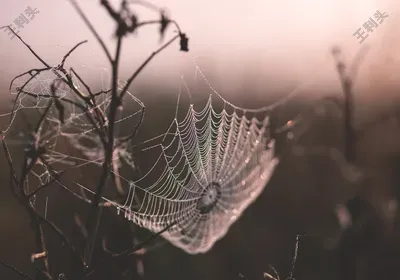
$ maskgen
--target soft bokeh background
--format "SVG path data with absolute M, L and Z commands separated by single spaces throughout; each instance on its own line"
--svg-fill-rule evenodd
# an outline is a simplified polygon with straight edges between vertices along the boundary
M 252 107 L 268 104 L 287 95 L 292 90 L 303 83 L 312 82 L 299 95 L 276 113 L 282 123 L 306 109 L 310 100 L 317 100 L 332 94 L 341 97 L 340 85 L 331 52 L 333 45 L 339 45 L 349 62 L 362 47 L 369 47 L 369 51 L 360 68 L 355 86 L 356 112 L 356 124 L 373 123 L 361 134 L 358 147 L 359 162 L 369 173 L 369 180 L 360 185 L 347 183 L 336 164 L 323 156 L 299 157 L 282 152 L 282 160 L 271 182 L 256 203 L 249 208 L 224 238 L 207 255 L 189 256 L 168 244 L 144 257 L 145 279 L 240 279 L 244 275 L 245 279 L 260 279 L 271 263 L 284 277 L 289 274 L 296 233 L 305 232 L 311 236 L 302 239 L 295 273 L 296 279 L 394 279 L 399 277 L 400 254 L 399 239 L 395 231 L 389 231 L 383 207 L 395 196 L 399 181 L 399 129 L 395 113 L 399 105 L 398 100 L 400 57 L 399 5 L 394 1 L 375 0 L 353 1 L 338 0 L 232 1 L 202 1 L 160 0 L 151 3 L 167 8 L 190 38 L 190 50 L 189 54 L 178 52 L 178 44 L 173 45 L 155 59 L 143 72 L 131 89 L 149 107 L 144 132 L 150 136 L 162 133 L 166 127 L 159 125 L 161 119 L 171 117 L 181 79 L 193 80 L 195 69 L 192 59 L 196 60 L 211 84 L 228 100 L 241 106 Z M 100 83 L 97 73 L 102 67 L 107 67 L 105 58 L 95 40 L 68 2 L 61 0 L 27 0 L 13 1 L 0 0 L 0 26 L 10 24 L 28 5 L 41 11 L 19 34 L 52 65 L 57 65 L 66 51 L 81 40 L 88 39 L 89 43 L 79 48 L 69 60 L 69 64 L 82 71 L 93 84 Z M 24 271 L 32 272 L 29 258 L 34 246 L 27 216 L 10 195 L 8 187 L 8 168 L 5 164 L 4 155 L 0 153 L 0 179 L 2 190 L 0 198 L 0 258 Z M 6 32 L 1 32 L 0 37 L 0 114 L 9 111 L 11 98 L 7 91 L 10 80 L 16 75 L 41 65 L 17 39 L 10 40 Z M 358 194 L 367 202 L 357 228 L 350 232 L 348 240 L 333 250 L 323 245 L 338 236 L 338 225 L 333 211 L 336 204 L 344 202 Z M 122 78 L 127 77 L 144 58 L 156 48 L 159 42 L 156 28 L 148 27 L 127 40 L 123 47 Z M 333 114 L 317 118 L 300 140 L 306 145 L 328 145 L 342 147 L 340 116 Z M 56 192 L 49 202 L 50 217 L 73 236 L 78 235 L 72 225 L 72 212 L 85 212 L 85 207 Z M 78 2 L 111 49 L 114 25 L 95 0 Z M 360 45 L 352 34 L 377 10 L 388 13 L 389 17 Z M 115 226 L 115 212 L 106 219 L 105 231 Z M 156 15 L 140 8 L 139 18 L 152 19 Z M 0 279 L 17 279 L 1 266 Z M 192 96 L 204 96 L 204 91 L 192 85 Z M 292 144 L 281 136 L 280 144 L 285 152 Z M 384 114 L 394 117 L 377 122 Z M 4 125 L 8 119 L 0 116 L 0 124 Z M 359 271 L 356 278 L 350 271 Z M 350 264 L 347 268 L 341 259 Z M 171 27 L 168 36 L 174 34 Z

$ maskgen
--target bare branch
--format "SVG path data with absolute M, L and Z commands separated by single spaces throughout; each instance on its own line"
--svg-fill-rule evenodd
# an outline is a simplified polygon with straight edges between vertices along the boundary
M 24 75 L 28 73 L 32 76 L 21 86 L 23 87 L 18 88 L 18 92 L 13 104 L 12 110 L 11 111 L 9 124 L 6 130 L 7 131 L 11 126 L 13 120 L 15 116 L 16 110 L 16 106 L 17 102 L 19 99 L 20 95 L 23 91 L 23 90 L 31 80 L 35 78 L 38 74 L 50 68 L 46 68 L 42 69 L 35 69 L 32 71 L 36 71 L 33 75 L 31 70 L 23 74 Z M 9 90 L 11 90 L 13 82 L 19 77 L 17 76 L 11 82 L 9 88 Z M 20 77 L 21 75 L 18 76 Z
M 179 35 L 175 35 L 175 36 L 162 46 L 151 54 L 139 67 L 131 76 L 127 81 L 124 87 L 121 92 L 121 97 L 119 98 L 123 99 L 123 97 L 126 93 L 129 87 L 133 81 L 140 73 L 151 60 L 158 54 L 166 48 L 178 38 L 181 36 Z
M 73 51 L 81 45 L 88 42 L 89 41 L 85 40 L 80 42 L 76 45 L 65 55 L 64 56 L 61 63 L 58 67 L 59 68 L 63 68 L 64 66 L 64 64 L 66 60 Z
M 37 267 L 37 276 L 51 279 L 46 246 L 43 234 L 42 224 L 46 224 L 67 246 L 82 266 L 82 274 L 89 268 L 90 271 L 103 208 L 112 204 L 108 202 L 100 204 L 113 161 L 115 147 L 115 129 L 118 110 L 122 104 L 123 98 L 132 82 L 153 58 L 179 37 L 181 41 L 181 50 L 187 51 L 188 38 L 183 34 L 175 21 L 170 20 L 164 14 L 162 10 L 141 1 L 132 1 L 131 4 L 137 4 L 154 9 L 161 13 L 161 20 L 138 22 L 135 14 L 131 13 L 127 6 L 127 1 L 122 1 L 120 11 L 114 10 L 107 0 L 101 0 L 100 3 L 117 23 L 117 42 L 115 58 L 112 57 L 104 42 L 78 4 L 77 0 L 70 0 L 70 2 L 99 43 L 112 67 L 111 90 L 93 93 L 87 83 L 71 67 L 69 74 L 64 67 L 66 60 L 78 47 L 87 41 L 80 42 L 64 55 L 59 65 L 55 68 L 51 67 L 17 34 L 8 26 L 2 27 L 10 29 L 31 52 L 46 68 L 30 70 L 16 77 L 11 81 L 10 88 L 16 79 L 27 74 L 31 76 L 18 91 L 13 108 L 12 119 L 21 94 L 34 97 L 44 97 L 51 98 L 51 102 L 42 113 L 33 135 L 33 139 L 26 153 L 20 177 L 18 178 L 13 166 L 12 160 L 2 132 L 0 134 L 10 169 L 11 186 L 15 186 L 15 193 L 21 204 L 26 210 L 31 218 L 36 239 L 37 251 L 35 260 L 42 260 L 41 267 Z M 69 104 L 83 111 L 93 126 L 103 145 L 104 151 L 104 158 L 102 170 L 92 201 L 73 192 L 60 182 L 58 173 L 47 163 L 44 155 L 46 151 L 44 144 L 40 140 L 41 127 L 53 104 L 58 109 L 60 122 L 64 124 L 64 104 Z M 77 197 L 92 205 L 86 222 L 87 236 L 87 241 L 84 258 L 60 229 L 35 209 L 31 201 L 32 196 L 55 182 Z M 169 23 L 174 23 L 180 33 L 174 37 L 151 54 L 138 68 L 128 80 L 120 93 L 118 89 L 119 66 L 122 44 L 122 39 L 126 34 L 134 32 L 137 27 L 153 24 L 160 24 L 160 32 L 162 36 Z M 30 81 L 42 72 L 50 70 L 58 77 L 51 85 L 51 95 L 31 93 L 24 90 Z M 28 176 L 39 159 L 46 166 L 52 176 L 51 182 L 41 185 L 31 192 L 25 191 Z M 57 96 L 58 85 L 62 80 L 83 102 L 73 100 Z M 95 97 L 111 91 L 111 98 L 109 110 L 106 118 L 103 111 L 97 106 Z M 154 234 L 140 244 L 119 254 L 128 256 L 141 249 L 148 243 L 177 223 L 173 223 L 162 230 Z M 146 108 L 142 106 L 140 119 L 131 134 L 123 139 L 118 145 L 128 141 L 135 137 L 139 128 L 142 124 Z M 72 79 L 72 73 L 83 84 L 90 96 L 85 95 L 76 88 Z M 92 115 L 92 109 L 96 111 L 96 115 Z
M 100 44 L 110 63 L 112 63 L 112 58 L 104 42 L 84 13 L 78 4 L 75 0 L 69 0 L 70 2 L 73 6 L 82 19 L 88 27 L 99 43 Z
M 33 280 L 33 278 L 26 274 L 20 271 L 16 268 L 6 263 L 1 260 L 0 259 L 0 264 L 1 264 L 12 271 L 21 276 L 27 279 L 32 280 Z
M 96 113 L 98 118 L 102 121 L 102 125 L 104 125 L 106 121 L 106 118 L 102 111 L 102 110 L 99 109 L 96 103 L 95 95 L 92 92 L 89 86 L 72 67 L 70 70 L 78 79 L 84 86 L 89 94 L 89 98 L 86 100 L 90 100 L 91 101 L 87 103 L 94 109 Z
M 112 90 L 113 89 L 109 89 L 107 90 L 102 90 L 96 93 L 93 93 L 94 96 L 98 96 L 106 93 L 106 94 L 111 92 Z
M 2 26 L 4 27 L 0 27 L 0 29 L 8 28 L 14 34 L 30 51 L 38 60 L 48 68 L 51 68 L 51 66 L 44 61 L 24 40 L 9 26 Z
M 341 51 L 339 47 L 335 47 L 332 51 L 334 57 L 336 61 L 336 66 L 339 77 L 344 95 L 345 102 L 344 111 L 344 131 L 345 143 L 344 152 L 346 159 L 349 163 L 354 163 L 356 155 L 356 144 L 355 133 L 353 125 L 354 120 L 354 98 L 352 90 L 353 82 L 351 78 L 346 74 L 346 67 L 345 63 L 341 60 Z
M 146 245 L 165 232 L 178 223 L 176 222 L 174 222 L 167 226 L 163 229 L 151 235 L 139 244 L 135 245 L 133 248 L 125 250 L 124 252 L 118 254 L 114 254 L 113 257 L 118 257 L 129 256 L 135 254 L 135 252 L 145 247 L 145 245 Z
M 13 166 L 12 160 L 5 137 L 2 131 L 0 131 L 0 140 L 1 138 L 3 148 L 6 156 L 7 162 L 9 166 L 11 174 L 15 184 L 18 185 L 19 185 L 19 181 L 15 170 Z
M 93 201 L 93 206 L 89 214 L 87 224 L 87 228 L 89 231 L 89 236 L 86 253 L 86 261 L 90 266 L 95 244 L 97 237 L 98 228 L 102 211 L 99 205 L 105 185 L 106 181 L 108 177 L 114 150 L 114 130 L 116 114 L 121 100 L 117 95 L 118 85 L 118 71 L 120 55 L 122 43 L 122 37 L 118 37 L 115 58 L 112 63 L 112 92 L 110 109 L 108 117 L 109 122 L 108 141 L 105 151 L 105 157 L 102 168 L 102 172 L 100 178 Z
M 56 174 L 56 177 L 54 177 L 48 182 L 47 183 L 40 186 L 36 189 L 30 193 L 26 195 L 29 197 L 27 198 L 31 198 L 35 195 L 42 190 L 46 188 L 58 180 L 59 180 L 59 177 L 65 172 L 61 172 L 58 174 Z
M 101 0 L 100 2 L 102 6 L 106 9 L 108 13 L 115 21 L 120 22 L 121 20 L 121 18 L 120 14 L 115 11 L 111 6 L 107 0 Z
M 35 131 L 35 135 L 36 134 L 38 133 L 43 122 L 50 109 L 53 104 L 53 102 L 50 102 L 50 103 L 46 108 L 44 112 L 43 112 L 39 121 L 37 124 Z
M 47 225 L 52 231 L 56 233 L 59 237 L 67 246 L 70 250 L 72 254 L 73 254 L 83 267 L 85 266 L 85 263 L 80 254 L 73 244 L 72 243 L 60 229 L 52 222 L 43 216 L 35 210 L 35 214 L 36 214 L 40 222 L 41 222 Z
M 139 128 L 142 124 L 144 119 L 145 111 L 145 107 L 142 107 L 141 112 L 140 120 L 139 121 L 136 125 L 132 133 L 126 137 L 120 140 L 120 144 L 122 144 L 131 140 L 135 137 L 139 129 Z

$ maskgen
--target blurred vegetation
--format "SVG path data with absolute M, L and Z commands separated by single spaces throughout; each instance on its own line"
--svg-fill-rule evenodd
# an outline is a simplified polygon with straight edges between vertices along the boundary
M 291 103 L 275 115 L 276 121 L 281 124 L 299 113 L 307 117 L 297 128 L 305 131 L 295 143 L 287 138 L 287 134 L 278 136 L 278 152 L 282 160 L 272 179 L 258 200 L 246 210 L 237 223 L 233 225 L 227 236 L 217 243 L 211 251 L 203 255 L 188 256 L 180 250 L 159 240 L 161 247 L 143 256 L 145 279 L 241 279 L 262 279 L 263 272 L 271 272 L 268 265 L 273 265 L 283 279 L 289 274 L 296 235 L 300 233 L 307 235 L 300 238 L 300 248 L 294 275 L 296 279 L 348 279 L 357 270 L 357 279 L 395 279 L 399 276 L 398 267 L 400 263 L 400 246 L 398 218 L 390 230 L 382 209 L 389 198 L 398 198 L 398 174 L 400 145 L 380 143 L 394 143 L 399 139 L 397 118 L 384 118 L 368 126 L 357 146 L 364 167 L 368 168 L 368 180 L 360 183 L 351 183 L 343 176 L 340 165 L 325 155 L 296 156 L 292 149 L 293 145 L 343 147 L 342 117 L 331 103 L 324 103 L 317 106 L 309 101 Z M 2 186 L 0 220 L 2 221 L 0 258 L 27 272 L 32 272 L 30 257 L 34 247 L 28 218 L 12 198 L 7 185 L 9 178 L 8 168 L 3 153 L 0 153 L 1 166 L 0 171 Z M 78 243 L 83 241 L 75 224 L 72 213 L 85 213 L 87 207 L 54 185 L 45 195 L 50 199 L 48 216 Z M 153 96 L 145 101 L 148 111 L 139 138 L 145 138 L 163 130 L 173 112 L 176 100 L 171 93 L 155 96 L 151 88 L 145 96 Z M 132 238 L 128 229 L 129 222 L 118 216 L 112 211 L 105 211 L 104 226 L 100 233 L 109 235 L 116 250 L 124 250 Z M 350 230 L 342 232 L 334 211 L 337 204 L 342 204 L 357 195 L 364 200 Z M 122 264 L 98 264 L 103 276 L 97 279 L 110 279 L 113 270 L 120 270 L 125 266 L 135 266 L 136 262 L 132 260 Z M 68 257 L 60 250 L 52 253 L 57 254 L 56 259 L 68 266 Z M 5 268 L 0 267 L 0 275 L 4 275 L 4 279 L 18 279 Z M 16 156 L 16 162 L 20 162 L 22 154 L 20 146 L 12 146 L 12 151 Z M 60 246 L 57 240 L 50 240 L 50 248 Z M 18 120 L 14 125 L 19 128 L 24 126 L 24 120 Z M 139 231 L 137 235 L 144 239 L 145 232 Z M 97 174 L 84 174 L 90 179 Z M 44 205 L 43 197 L 36 205 Z M 382 115 L 388 115 L 388 111 L 383 111 Z

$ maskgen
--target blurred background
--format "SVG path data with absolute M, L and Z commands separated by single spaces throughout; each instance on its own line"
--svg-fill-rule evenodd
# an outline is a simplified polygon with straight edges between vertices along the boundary
M 400 154 L 399 109 L 400 30 L 399 4 L 394 1 L 382 0 L 347 1 L 341 0 L 308 0 L 200 1 L 161 0 L 151 2 L 166 8 L 190 39 L 189 53 L 179 52 L 179 44 L 175 43 L 157 57 L 142 73 L 130 89 L 148 108 L 140 139 L 144 139 L 164 132 L 173 116 L 179 87 L 183 79 L 188 82 L 194 99 L 207 98 L 210 90 L 203 82 L 196 78 L 194 59 L 210 83 L 225 98 L 238 106 L 254 108 L 270 104 L 288 95 L 294 89 L 307 83 L 295 97 L 274 111 L 273 115 L 280 126 L 300 114 L 303 121 L 293 128 L 294 140 L 285 133 L 277 135 L 278 154 L 281 160 L 270 182 L 261 195 L 231 228 L 226 236 L 205 254 L 192 256 L 159 240 L 161 246 L 143 257 L 144 279 L 263 279 L 263 272 L 271 273 L 271 264 L 284 280 L 291 271 L 296 235 L 302 234 L 294 276 L 297 280 L 330 279 L 400 279 L 400 244 L 397 202 L 400 198 L 399 183 Z M 67 0 L 0 1 L 0 26 L 11 24 L 29 6 L 40 12 L 20 30 L 20 36 L 52 65 L 57 65 L 65 53 L 80 40 L 90 40 L 72 55 L 66 66 L 75 66 L 94 87 L 103 82 L 99 73 L 108 71 L 106 58 L 93 37 Z M 9 170 L 2 151 L 0 157 L 0 179 L 2 190 L 0 197 L 0 259 L 32 275 L 34 271 L 29 260 L 35 246 L 27 214 L 14 199 L 8 187 Z M 345 61 L 350 63 L 363 48 L 367 51 L 360 65 L 354 85 L 357 167 L 365 176 L 359 180 L 349 180 L 350 166 L 329 156 L 327 152 L 313 152 L 313 148 L 321 146 L 335 148 L 343 152 L 343 116 L 341 109 L 343 94 L 331 49 L 340 46 Z M 10 111 L 12 98 L 7 88 L 13 77 L 32 68 L 42 67 L 19 41 L 0 30 L 0 115 Z M 74 221 L 74 213 L 85 215 L 88 208 L 55 186 L 48 195 L 48 217 L 80 245 L 82 240 Z M 126 78 L 159 44 L 158 27 L 146 27 L 125 41 L 122 54 L 121 79 Z M 111 50 L 114 46 L 114 25 L 96 0 L 78 2 Z M 101 231 L 115 240 L 114 248 L 122 250 L 132 238 L 127 221 L 109 211 L 105 215 Z M 361 45 L 353 34 L 378 10 L 389 15 Z M 97 279 L 112 279 L 114 271 L 122 270 L 122 266 L 137 267 L 137 260 L 127 260 L 124 264 L 99 263 Z M 68 256 L 58 251 L 58 241 L 50 237 L 49 242 L 56 250 L 56 257 L 68 270 L 70 263 Z M 139 19 L 159 19 L 157 14 L 138 8 Z M 11 148 L 18 164 L 23 154 L 23 147 L 14 143 Z M 19 279 L 0 265 L 0 279 Z M 345 227 L 346 207 L 357 209 L 351 212 L 352 226 Z M 339 105 L 319 101 L 332 96 L 339 100 Z M 24 120 L 14 123 L 14 133 L 23 130 Z M 308 147 L 310 152 L 300 156 L 296 145 Z M 0 125 L 4 128 L 9 119 L 5 114 L 0 119 Z M 174 36 L 174 30 L 170 26 L 166 36 Z M 139 279 L 135 273 L 125 279 Z M 37 205 L 45 205 L 42 197 Z M 147 234 L 139 231 L 139 239 Z

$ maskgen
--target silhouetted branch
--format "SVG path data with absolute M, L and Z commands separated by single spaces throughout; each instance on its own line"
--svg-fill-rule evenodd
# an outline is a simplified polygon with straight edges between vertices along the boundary
M 71 53 L 81 45 L 88 42 L 89 41 L 86 40 L 82 41 L 77 44 L 66 54 L 64 56 L 61 63 L 57 68 L 62 69 L 64 68 L 64 64 L 66 60 L 71 54 Z
M 26 274 L 20 271 L 16 268 L 6 263 L 1 260 L 0 259 L 0 264 L 1 264 L 12 271 L 21 276 L 27 279 L 32 280 L 33 280 L 33 278 Z
M 175 36 L 162 46 L 151 54 L 128 79 L 125 85 L 121 91 L 121 97 L 120 97 L 122 100 L 127 91 L 129 87 L 133 81 L 140 73 L 151 60 L 158 54 L 166 48 L 178 38 L 181 36 L 179 35 L 177 35 Z
M 88 27 L 102 48 L 106 56 L 110 63 L 112 62 L 112 59 L 110 54 L 104 42 L 101 38 L 82 10 L 75 0 L 69 0 L 79 15 Z
M 51 68 L 51 66 L 44 61 L 31 47 L 31 46 L 26 43 L 10 26 L 2 26 L 4 27 L 0 27 L 0 29 L 8 28 L 13 34 L 15 36 L 24 44 L 37 59 L 48 68 Z
M 336 46 L 332 49 L 332 53 L 336 62 L 336 66 L 339 76 L 342 88 L 344 95 L 344 127 L 345 147 L 344 152 L 346 159 L 349 163 L 354 163 L 356 159 L 356 143 L 357 141 L 354 124 L 354 101 L 353 86 L 355 78 L 358 68 L 362 61 L 368 49 L 367 47 L 360 49 L 351 65 L 350 70 L 348 70 L 346 65 L 342 58 L 342 54 L 340 48 Z
M 106 0 L 101 0 L 100 4 L 104 7 L 117 24 L 117 42 L 114 59 L 111 55 L 105 44 L 76 1 L 70 0 L 73 6 L 102 48 L 112 67 L 111 89 L 93 93 L 89 86 L 75 70 L 71 67 L 68 73 L 64 67 L 67 58 L 81 45 L 87 42 L 86 40 L 78 43 L 65 54 L 57 67 L 52 67 L 41 57 L 19 36 L 8 26 L 2 28 L 9 28 L 42 64 L 47 67 L 32 69 L 12 79 L 10 86 L 10 91 L 15 80 L 28 74 L 29 78 L 22 86 L 17 88 L 17 94 L 11 115 L 10 126 L 17 110 L 17 104 L 22 94 L 33 98 L 44 97 L 52 100 L 41 114 L 26 151 L 19 178 L 13 164 L 4 135 L 0 134 L 8 163 L 10 167 L 10 185 L 19 201 L 31 217 L 36 235 L 37 251 L 33 254 L 35 263 L 43 260 L 43 267 L 37 267 L 39 276 L 51 280 L 50 270 L 48 264 L 48 254 L 43 234 L 42 224 L 46 225 L 58 236 L 80 263 L 82 276 L 84 276 L 85 270 L 90 271 L 97 238 L 102 210 L 105 206 L 110 206 L 110 203 L 100 203 L 113 160 L 115 148 L 115 129 L 117 118 L 117 113 L 122 104 L 123 98 L 132 82 L 151 60 L 178 38 L 180 38 L 180 49 L 188 52 L 188 38 L 181 31 L 177 23 L 169 19 L 162 10 L 158 9 L 161 15 L 159 20 L 138 22 L 136 17 L 128 8 L 127 1 L 123 0 L 119 11 L 114 10 Z M 66 171 L 57 172 L 46 161 L 45 156 L 47 152 L 45 146 L 47 142 L 41 140 L 41 130 L 48 114 L 53 106 L 58 110 L 58 118 L 60 125 L 64 124 L 66 115 L 64 104 L 70 104 L 74 108 L 79 108 L 86 116 L 103 145 L 104 153 L 104 159 L 99 179 L 93 199 L 90 200 L 75 193 L 62 183 L 59 176 Z M 82 257 L 74 245 L 59 228 L 36 210 L 32 202 L 33 197 L 54 182 L 91 206 L 86 225 L 81 224 L 85 229 L 87 238 L 84 257 Z M 141 27 L 154 24 L 159 24 L 161 37 L 170 23 L 175 25 L 179 33 L 149 56 L 129 78 L 122 91 L 119 92 L 118 81 L 121 50 L 123 37 Z M 51 94 L 33 93 L 29 92 L 24 88 L 43 71 L 52 71 L 57 77 L 50 86 Z M 52 177 L 50 181 L 29 192 L 26 189 L 28 176 L 39 161 L 44 165 Z M 110 104 L 106 119 L 105 113 L 96 103 L 96 97 L 111 92 Z M 65 83 L 80 100 L 76 101 L 57 94 L 61 82 Z M 140 119 L 131 134 L 124 138 L 120 139 L 119 145 L 134 138 L 144 119 L 145 108 L 142 103 Z M 151 236 L 141 244 L 134 246 L 136 251 L 174 225 L 172 224 L 163 230 Z M 80 81 L 88 92 L 88 96 L 82 93 L 75 85 L 73 81 L 73 74 Z M 128 250 L 121 255 L 131 254 L 132 250 Z M 93 110 L 97 114 L 92 114 Z
M 116 114 L 121 101 L 117 95 L 118 85 L 118 70 L 120 55 L 122 41 L 122 37 L 118 37 L 115 58 L 112 63 L 112 91 L 110 109 L 108 117 L 109 122 L 108 133 L 108 142 L 105 151 L 105 159 L 103 163 L 99 182 L 97 186 L 95 195 L 93 199 L 92 209 L 88 216 L 87 227 L 89 236 L 85 252 L 86 254 L 86 261 L 90 267 L 98 230 L 101 214 L 101 208 L 99 212 L 99 205 L 105 185 L 105 183 L 108 177 L 114 150 L 114 130 Z
M 59 177 L 65 172 L 63 171 L 58 174 L 56 174 L 56 177 L 54 177 L 48 182 L 40 186 L 36 189 L 30 193 L 26 195 L 29 197 L 27 198 L 31 198 L 44 189 L 51 185 L 58 180 L 59 180 Z
M 141 112 L 140 119 L 138 123 L 136 125 L 132 133 L 126 137 L 120 140 L 120 144 L 122 144 L 131 140 L 135 137 L 139 129 L 139 128 L 143 122 L 145 113 L 145 107 L 142 107 Z
M 118 257 L 129 256 L 134 254 L 139 250 L 145 247 L 146 244 L 148 244 L 159 236 L 163 233 L 170 229 L 172 227 L 178 224 L 176 223 L 178 222 L 174 222 L 170 224 L 163 229 L 151 235 L 139 244 L 136 245 L 131 248 L 124 251 L 120 253 L 114 254 L 113 253 L 113 257 Z

